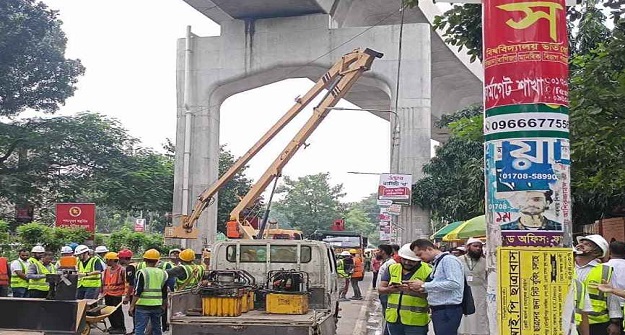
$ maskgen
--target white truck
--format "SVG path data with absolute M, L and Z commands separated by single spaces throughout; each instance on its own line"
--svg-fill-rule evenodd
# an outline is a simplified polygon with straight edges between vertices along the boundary
M 223 271 L 244 270 L 253 276 L 258 287 L 255 297 L 257 308 L 237 316 L 206 316 L 202 312 L 202 295 L 197 289 L 173 293 L 170 298 L 171 309 L 170 326 L 173 335 L 226 334 L 255 335 L 335 335 L 338 315 L 338 289 L 335 256 L 331 248 L 323 242 L 303 240 L 235 240 L 218 243 L 214 245 L 211 256 L 210 270 Z M 306 274 L 308 283 L 304 286 L 307 292 L 309 309 L 305 314 L 293 315 L 268 313 L 264 308 L 262 292 L 273 285 L 267 278 L 277 271 L 292 271 Z

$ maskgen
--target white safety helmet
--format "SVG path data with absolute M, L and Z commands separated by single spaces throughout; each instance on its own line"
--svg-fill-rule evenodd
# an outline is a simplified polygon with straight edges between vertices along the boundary
M 61 254 L 72 254 L 73 252 L 72 248 L 68 246 L 63 246 L 61 249 Z
M 89 251 L 89 248 L 85 245 L 80 245 L 76 247 L 74 251 L 74 256 L 77 256 Z
M 40 245 L 37 245 L 35 246 L 31 249 L 32 254 L 33 253 L 45 253 L 45 249 L 44 247 Z
M 416 255 L 410 248 L 410 243 L 406 243 L 408 244 L 404 244 L 399 250 L 398 253 L 399 257 L 414 261 L 420 261 L 422 260 L 418 257 Z
M 587 240 L 592 242 L 598 246 L 602 251 L 602 255 L 601 258 L 605 258 L 607 254 L 609 249 L 609 245 L 607 241 L 600 235 L 596 235 L 578 236 L 577 238 L 577 242 L 579 243 L 583 240 Z
M 97 248 L 96 246 L 95 253 L 105 253 L 109 252 L 108 248 L 105 246 L 98 246 Z
M 340 256 L 351 256 L 351 253 L 350 255 L 349 251 L 348 252 L 347 250 L 342 252 L 341 251 Z

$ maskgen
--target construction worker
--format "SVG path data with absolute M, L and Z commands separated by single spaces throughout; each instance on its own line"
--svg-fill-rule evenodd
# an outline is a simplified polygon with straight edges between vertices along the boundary
M 67 257 L 72 256 L 74 251 L 73 251 L 71 247 L 67 246 L 63 246 L 61 249 L 60 254 L 61 252 L 61 257 Z M 55 262 L 55 267 L 57 270 L 61 267 L 60 264 L 60 260 L 57 260 L 56 264 Z
M 28 285 L 28 298 L 46 298 L 50 289 L 49 284 L 46 280 L 46 275 L 57 273 L 53 263 L 52 262 L 54 255 L 52 252 L 45 252 L 45 248 L 38 246 L 33 248 L 34 251 L 37 247 L 38 252 L 34 252 L 37 256 L 42 255 L 41 257 L 34 257 L 30 259 L 29 267 L 27 271 Z M 39 251 L 44 249 L 44 252 Z
M 204 272 L 209 271 L 210 267 L 211 249 L 207 248 L 204 248 L 202 252 L 202 264 Z
M 364 279 L 364 263 L 360 255 L 356 249 L 350 249 L 349 252 L 352 257 L 354 264 L 354 270 L 351 276 L 350 281 L 354 294 L 350 299 L 353 300 L 361 300 L 363 299 L 361 291 L 358 283 Z
M 23 298 L 27 297 L 28 284 L 28 280 L 26 274 L 29 264 L 28 260 L 30 256 L 28 249 L 20 249 L 18 253 L 18 258 L 19 259 L 12 261 L 10 268 L 11 274 L 10 285 L 12 289 L 14 299 L 15 298 Z
M 410 281 L 425 281 L 432 271 L 431 267 L 427 264 L 421 261 L 410 248 L 410 243 L 404 245 L 399 249 L 398 254 L 400 258 L 400 264 L 393 264 L 389 266 L 389 271 L 382 276 L 379 289 L 380 293 L 388 294 L 387 308 L 385 312 L 385 318 L 390 335 L 424 335 L 428 333 L 428 325 L 430 320 L 428 304 L 424 294 L 414 290 L 409 287 Z
M 118 252 L 119 264 L 124 270 L 125 274 L 126 284 L 126 291 L 122 303 L 125 305 L 131 302 L 133 297 L 134 291 L 134 285 L 136 277 L 136 265 L 138 264 L 131 263 L 133 255 L 132 251 L 126 248 L 124 248 Z M 132 319 L 133 323 L 132 330 L 129 334 L 134 334 L 135 323 L 134 316 Z
M 179 255 L 181 250 L 177 248 L 173 248 L 175 249 L 170 250 L 168 254 L 168 260 L 161 260 L 157 266 L 162 270 L 167 271 L 180 264 L 180 260 Z M 167 313 L 163 313 L 161 322 L 163 331 L 168 331 L 169 328 L 167 320 L 168 320 Z M 173 292 L 175 288 L 175 279 L 172 280 L 171 275 L 167 282 L 167 286 L 170 292 Z
M 123 267 L 119 265 L 119 258 L 117 253 L 113 252 L 107 252 L 104 257 L 107 266 L 103 273 L 103 281 L 102 292 L 107 306 L 117 306 L 122 303 L 123 296 L 125 291 L 126 282 L 125 277 L 125 273 Z M 109 334 L 125 334 L 126 332 L 123 313 L 121 308 L 117 308 L 109 317 L 109 319 L 111 326 L 108 330 Z
M 7 297 L 8 295 L 9 281 L 9 275 L 10 271 L 8 261 L 9 260 L 5 257 L 0 257 L 0 297 Z
M 196 287 L 202 279 L 203 275 L 203 269 L 201 265 L 194 264 L 195 256 L 193 249 L 188 248 L 181 251 L 179 255 L 181 262 L 181 264 L 167 271 L 170 278 L 175 278 L 175 291 L 179 291 L 188 288 Z
M 339 254 L 337 262 L 337 273 L 339 280 L 343 280 L 343 286 L 339 293 L 339 301 L 349 301 L 346 297 L 349 288 L 351 275 L 354 271 L 354 264 L 353 260 L 349 251 L 345 250 Z
M 576 273 L 577 277 L 584 285 L 587 291 L 591 301 L 592 309 L 588 316 L 589 330 L 589 335 L 612 335 L 621 334 L 622 329 L 623 315 L 618 298 L 611 294 L 606 294 L 598 289 L 597 284 L 607 283 L 614 287 L 613 269 L 609 265 L 601 264 L 600 260 L 607 255 L 609 246 L 607 241 L 601 235 L 589 235 L 577 237 L 577 242 L 575 259 Z M 575 315 L 577 325 L 581 325 L 582 315 L 578 313 Z
M 104 257 L 109 251 L 107 247 L 105 246 L 99 246 L 95 248 L 95 253 L 94 257 L 96 257 L 102 264 L 103 270 L 106 269 L 106 261 L 104 258 Z
M 168 260 L 159 262 L 159 263 L 158 267 L 166 271 L 180 264 L 179 253 L 180 255 L 181 250 L 177 248 L 170 250 L 168 254 L 169 258 Z
M 99 294 L 102 283 L 101 279 L 101 275 L 104 269 L 101 262 L 97 258 L 90 255 L 89 248 L 85 245 L 80 245 L 75 248 L 74 254 L 78 259 L 77 267 L 79 279 L 78 280 L 77 299 L 98 299 Z
M 154 249 L 148 249 L 143 256 L 143 260 L 146 264 L 146 267 L 137 271 L 134 296 L 129 309 L 129 315 L 135 317 L 136 324 L 135 331 L 135 335 L 144 335 L 148 322 L 152 324 L 152 335 L 162 335 L 161 326 L 161 315 L 167 308 L 167 289 L 166 282 L 168 277 L 167 272 L 156 267 L 156 264 L 160 258 L 160 253 Z

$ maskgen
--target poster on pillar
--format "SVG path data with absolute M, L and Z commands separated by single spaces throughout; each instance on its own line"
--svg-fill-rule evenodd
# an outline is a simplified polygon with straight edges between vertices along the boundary
M 499 335 L 557 335 L 566 334 L 563 329 L 563 320 L 570 321 L 573 311 L 567 298 L 574 271 L 573 254 L 569 248 L 498 248 L 497 255 L 498 292 L 497 297 L 498 314 L 500 318 L 499 325 Z
M 483 25 L 484 37 L 483 62 L 485 71 L 484 82 L 485 109 L 524 104 L 568 106 L 568 45 L 566 23 L 566 9 L 564 0 L 531 1 L 505 0 L 484 0 L 484 12 Z
M 496 225 L 500 226 L 503 246 L 561 246 L 564 226 L 570 224 L 570 212 L 571 204 L 569 178 L 570 165 L 569 142 L 565 139 L 542 139 L 519 139 L 492 141 L 486 144 L 488 211 Z

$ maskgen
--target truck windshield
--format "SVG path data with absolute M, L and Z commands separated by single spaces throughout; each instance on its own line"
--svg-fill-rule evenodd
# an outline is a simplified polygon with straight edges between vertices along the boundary
M 270 245 L 270 263 L 297 263 L 297 245 Z M 240 245 L 240 263 L 265 263 L 267 260 L 267 245 Z M 300 263 L 307 263 L 311 261 L 311 250 L 310 246 L 301 246 Z M 227 261 L 234 263 L 236 262 L 236 245 L 227 246 Z

